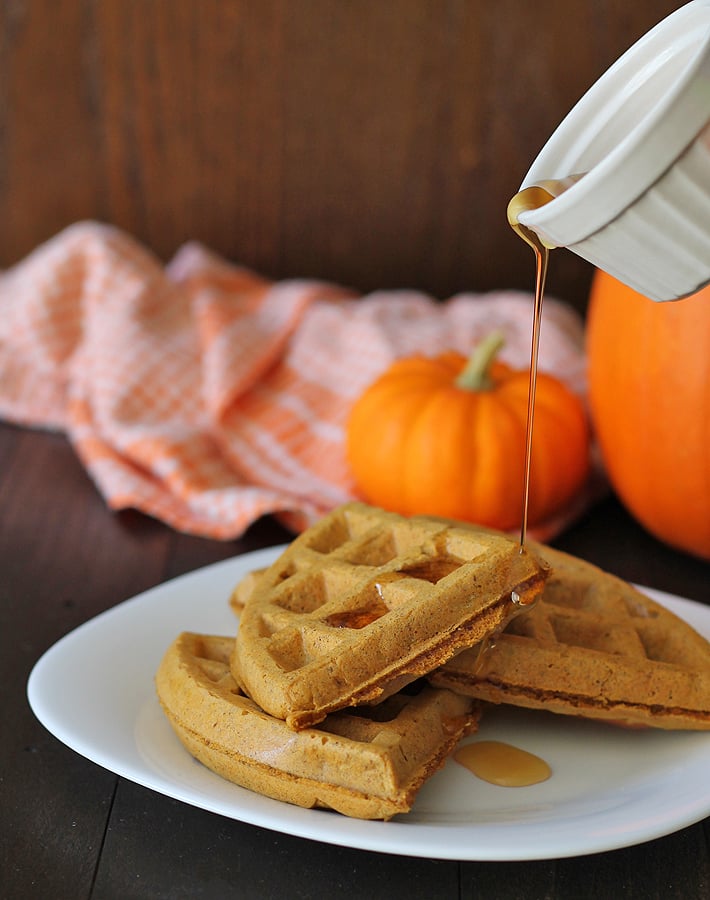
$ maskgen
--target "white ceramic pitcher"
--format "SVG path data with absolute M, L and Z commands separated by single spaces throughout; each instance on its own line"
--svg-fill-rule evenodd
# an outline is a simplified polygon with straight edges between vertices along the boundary
M 521 213 L 518 220 L 550 247 L 566 247 L 653 300 L 671 300 L 693 293 L 710 280 L 710 0 L 693 0 L 662 21 L 628 50 L 579 101 L 549 139 L 522 182 L 521 189 L 543 182 L 577 176 L 566 190 L 545 206 Z

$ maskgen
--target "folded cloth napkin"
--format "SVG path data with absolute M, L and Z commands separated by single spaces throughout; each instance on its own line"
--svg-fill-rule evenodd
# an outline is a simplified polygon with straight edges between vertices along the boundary
M 456 349 L 467 354 L 476 341 L 496 327 L 507 337 L 501 357 L 519 368 L 529 365 L 532 306 L 529 294 L 509 292 L 457 296 L 443 303 L 412 291 L 381 291 L 362 297 L 333 284 L 300 280 L 272 282 L 244 268 L 226 262 L 198 244 L 187 244 L 166 267 L 133 239 L 115 228 L 91 222 L 72 225 L 0 276 L 0 415 L 18 424 L 64 430 L 111 509 L 135 507 L 181 531 L 221 539 L 236 538 L 261 515 L 274 512 L 298 530 L 334 506 L 357 496 L 344 453 L 345 427 L 350 406 L 369 383 L 400 355 Z M 541 340 L 541 366 L 584 394 L 583 323 L 571 308 L 553 299 L 546 300 Z M 576 513 L 575 508 L 537 533 L 548 538 Z

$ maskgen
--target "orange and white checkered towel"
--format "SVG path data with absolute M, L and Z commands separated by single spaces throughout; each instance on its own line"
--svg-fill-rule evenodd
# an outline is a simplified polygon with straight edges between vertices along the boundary
M 262 514 L 278 513 L 297 529 L 357 494 L 344 456 L 344 430 L 349 408 L 365 387 L 397 357 L 417 351 L 468 350 L 494 327 L 502 329 L 508 340 L 501 356 L 520 368 L 528 366 L 532 309 L 530 295 L 512 292 L 457 296 L 441 304 L 417 292 L 383 291 L 361 297 L 332 284 L 298 280 L 274 282 L 220 259 L 199 245 L 187 244 L 166 267 L 125 233 L 96 223 L 79 223 L 64 231 L 0 276 L 0 416 L 16 423 L 64 430 L 111 509 L 134 507 L 182 531 L 222 539 L 237 537 Z M 569 306 L 547 299 L 541 341 L 541 368 L 558 375 L 580 393 L 585 390 L 581 322 Z M 546 536 L 561 525 L 550 522 Z

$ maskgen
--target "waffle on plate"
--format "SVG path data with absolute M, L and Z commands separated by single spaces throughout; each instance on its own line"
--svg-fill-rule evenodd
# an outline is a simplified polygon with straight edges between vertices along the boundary
M 465 651 L 430 676 L 431 682 L 482 700 L 618 722 L 622 724 L 670 729 L 710 730 L 710 644 L 688 624 L 623 581 L 586 562 L 538 544 L 537 550 L 549 563 L 553 571 L 536 606 L 510 622 L 506 630 L 490 643 Z
M 222 777 L 261 794 L 304 807 L 331 808 L 349 816 L 368 819 L 386 819 L 409 810 L 421 785 L 439 768 L 462 736 L 476 729 L 478 717 L 477 705 L 471 699 L 419 682 L 417 691 L 392 695 L 381 705 L 332 714 L 318 727 L 295 732 L 283 722 L 266 714 L 238 688 L 230 672 L 229 660 L 234 638 L 182 633 L 166 652 L 156 676 L 157 692 L 167 718 L 189 753 Z
M 453 655 L 501 629 L 519 609 L 536 599 L 550 570 L 534 553 L 521 553 L 517 543 L 503 535 L 461 527 L 456 523 L 422 516 L 408 518 L 354 502 L 339 508 L 295 539 L 269 568 L 251 582 L 230 665 L 236 681 L 260 707 L 297 730 L 320 722 L 331 712 L 349 706 L 378 701 L 447 661 Z

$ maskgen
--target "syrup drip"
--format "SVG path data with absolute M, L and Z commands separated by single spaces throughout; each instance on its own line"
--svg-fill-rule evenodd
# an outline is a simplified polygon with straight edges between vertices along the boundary
M 508 220 L 514 230 L 534 251 L 536 268 L 530 367 L 526 429 L 522 515 L 520 537 L 520 547 L 521 553 L 526 546 L 533 428 L 539 348 L 539 341 L 545 283 L 549 258 L 549 248 L 545 246 L 535 232 L 518 222 L 518 215 L 527 209 L 538 208 L 554 199 L 554 195 L 541 187 L 535 186 L 521 191 L 511 201 L 508 207 Z
M 512 613 L 500 627 L 482 639 L 473 649 L 476 654 L 473 670 L 473 675 L 480 676 L 485 665 L 487 657 L 496 647 L 498 635 L 506 629 L 512 620 L 521 614 L 532 609 L 535 605 L 542 590 L 542 586 L 538 590 L 522 595 L 515 590 L 511 591 L 510 599 L 515 608 Z M 521 554 L 526 552 L 522 547 Z
M 521 787 L 530 786 L 545 781 L 551 777 L 552 771 L 549 765 L 541 758 L 531 753 L 503 742 L 482 740 L 465 745 L 458 749 L 454 755 L 454 759 L 480 779 L 492 784 L 508 787 Z
M 522 554 L 526 544 L 527 534 L 533 427 L 538 362 L 540 329 L 544 292 L 550 249 L 533 230 L 520 223 L 519 216 L 523 212 L 540 208 L 554 199 L 578 181 L 583 175 L 572 175 L 562 179 L 543 181 L 524 189 L 514 196 L 508 204 L 507 213 L 508 221 L 513 229 L 534 251 L 536 269 L 530 368 L 526 430 L 522 516 L 520 538 L 520 550 Z
M 476 654 L 475 661 L 473 668 L 473 674 L 478 675 L 480 674 L 487 655 L 491 653 L 496 648 L 496 639 L 497 635 L 492 635 L 485 638 L 479 642 L 475 650 Z

